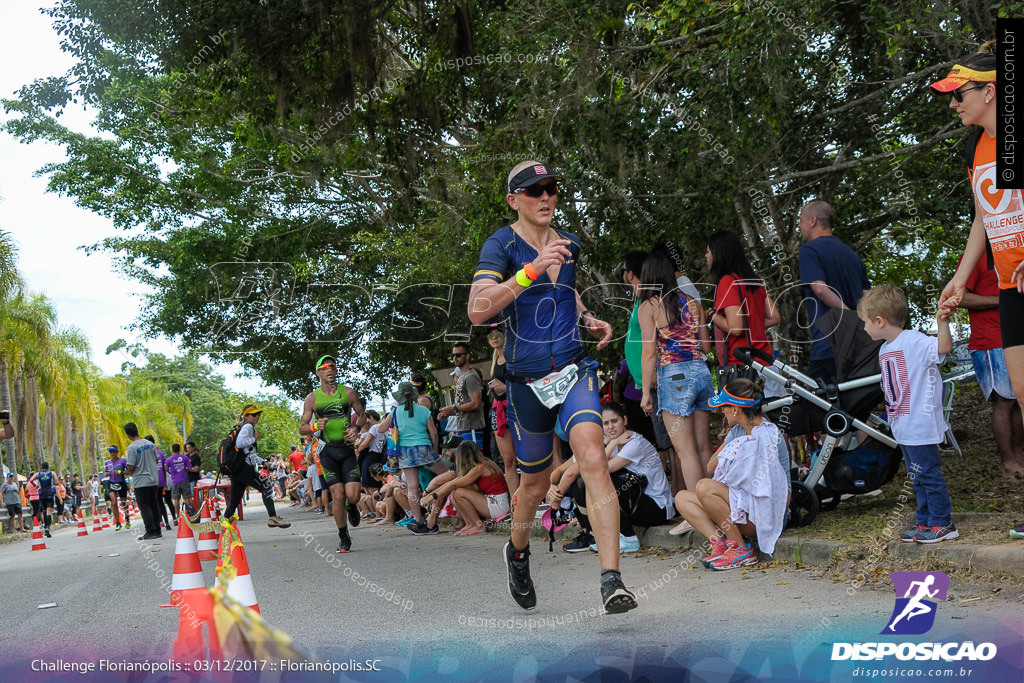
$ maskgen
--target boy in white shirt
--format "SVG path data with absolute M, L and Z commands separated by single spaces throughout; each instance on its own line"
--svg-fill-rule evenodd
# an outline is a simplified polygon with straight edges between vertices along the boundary
M 951 520 L 952 506 L 946 484 L 941 472 L 938 446 L 947 428 L 942 409 L 942 380 L 938 367 L 953 347 L 948 320 L 951 310 L 942 308 L 937 315 L 938 337 L 931 337 L 917 331 L 903 329 L 907 316 L 907 301 L 902 289 L 885 284 L 865 292 L 856 309 L 870 338 L 885 341 L 879 350 L 882 383 L 892 434 L 903 452 L 909 475 L 913 480 L 917 501 L 916 526 L 899 534 L 899 541 L 930 544 L 958 538 L 959 534 Z

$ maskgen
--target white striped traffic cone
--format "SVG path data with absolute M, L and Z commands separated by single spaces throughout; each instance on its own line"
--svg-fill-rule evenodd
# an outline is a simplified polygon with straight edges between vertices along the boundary
M 103 513 L 103 525 L 101 529 L 106 530 L 111 528 L 106 508 L 104 508 Z
M 187 524 L 180 524 L 177 534 L 171 588 L 171 605 L 180 607 L 179 630 L 174 643 L 174 658 L 179 661 L 205 655 L 202 633 L 202 623 L 210 624 L 212 617 L 212 601 L 204 579 L 193 532 Z M 210 640 L 214 639 L 212 633 Z
M 217 559 L 218 543 L 219 540 L 217 531 L 201 531 L 199 537 L 197 546 L 199 554 L 200 561 L 212 561 Z M 201 519 L 201 523 L 211 522 L 212 520 L 208 506 L 204 505 L 202 509 Z
M 85 525 L 85 521 L 83 517 L 79 517 L 78 522 L 78 531 L 76 537 L 88 536 L 88 531 Z
M 38 519 L 35 515 L 33 518 L 33 536 L 32 534 L 33 543 L 31 551 L 43 550 L 47 549 L 42 533 L 38 523 Z
M 93 513 L 94 525 L 92 531 L 93 534 L 103 529 L 103 527 L 100 515 L 98 511 L 94 509 Z
M 239 536 L 239 543 L 230 549 L 231 562 L 236 571 L 236 576 L 228 585 L 225 591 L 227 595 L 234 599 L 244 606 L 249 607 L 258 613 L 260 613 L 245 553 Z M 230 545 L 227 540 L 229 536 L 227 533 L 221 533 L 221 540 L 220 549 L 222 557 L 227 550 L 224 545 Z M 234 533 L 238 534 L 237 525 L 231 524 Z

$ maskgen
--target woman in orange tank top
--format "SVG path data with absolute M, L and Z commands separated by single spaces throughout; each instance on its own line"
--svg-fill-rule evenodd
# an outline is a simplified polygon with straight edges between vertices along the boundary
M 986 257 L 986 240 L 990 249 L 999 284 L 998 309 L 1003 354 L 1011 385 L 1024 415 L 1024 193 L 1007 185 L 1022 185 L 1013 168 L 999 169 L 996 160 L 997 108 L 997 62 L 995 41 L 989 41 L 978 52 L 959 59 L 946 78 L 930 86 L 936 93 L 952 95 L 949 103 L 965 126 L 979 126 L 983 129 L 967 138 L 974 148 L 968 150 L 968 158 L 973 160 L 968 169 L 975 205 L 975 215 L 966 247 L 957 271 L 940 295 L 939 307 L 950 313 L 963 302 L 967 283 L 979 260 Z M 1009 531 L 1012 538 L 1024 538 L 1024 523 Z

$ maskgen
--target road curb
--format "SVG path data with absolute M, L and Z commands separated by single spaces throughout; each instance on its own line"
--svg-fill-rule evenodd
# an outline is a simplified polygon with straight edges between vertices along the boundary
M 917 560 L 929 555 L 940 560 L 977 572 L 1000 572 L 1024 579 L 1024 540 L 993 546 L 973 545 L 952 541 L 931 545 L 902 543 L 898 541 L 890 542 L 886 548 L 887 555 L 894 558 Z M 778 538 L 773 556 L 759 552 L 759 559 L 764 562 L 782 560 L 807 566 L 825 566 L 830 565 L 835 554 L 848 545 L 843 543 L 787 535 Z M 643 549 L 653 547 L 674 551 L 683 551 L 701 547 L 707 542 L 704 537 L 692 530 L 676 536 L 667 533 L 674 525 L 675 521 L 671 524 L 647 528 L 635 527 Z M 569 526 L 555 534 L 556 546 L 575 538 L 579 532 L 578 527 Z M 530 537 L 547 541 L 548 533 L 538 518 L 532 525 Z M 511 525 L 507 522 L 489 526 L 495 534 L 508 533 Z M 441 520 L 448 525 L 454 525 L 453 521 Z

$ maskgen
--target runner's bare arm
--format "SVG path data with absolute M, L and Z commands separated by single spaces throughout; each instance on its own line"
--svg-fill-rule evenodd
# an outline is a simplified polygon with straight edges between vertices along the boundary
M 979 259 L 983 257 L 985 250 L 986 236 L 980 207 L 975 196 L 975 216 L 959 267 L 954 275 L 943 289 L 940 295 L 938 306 L 944 308 L 954 308 L 960 304 L 966 290 L 966 284 Z M 1020 275 L 1021 265 L 1016 268 L 1013 276 L 1019 287 L 1023 284 Z
M 299 434 L 303 436 L 313 436 L 313 431 L 310 426 L 310 422 L 313 416 L 315 405 L 315 398 L 314 393 L 309 393 L 304 401 L 302 417 L 300 419 Z M 322 418 L 316 422 L 319 429 L 324 428 L 322 422 L 326 424 L 326 418 Z

